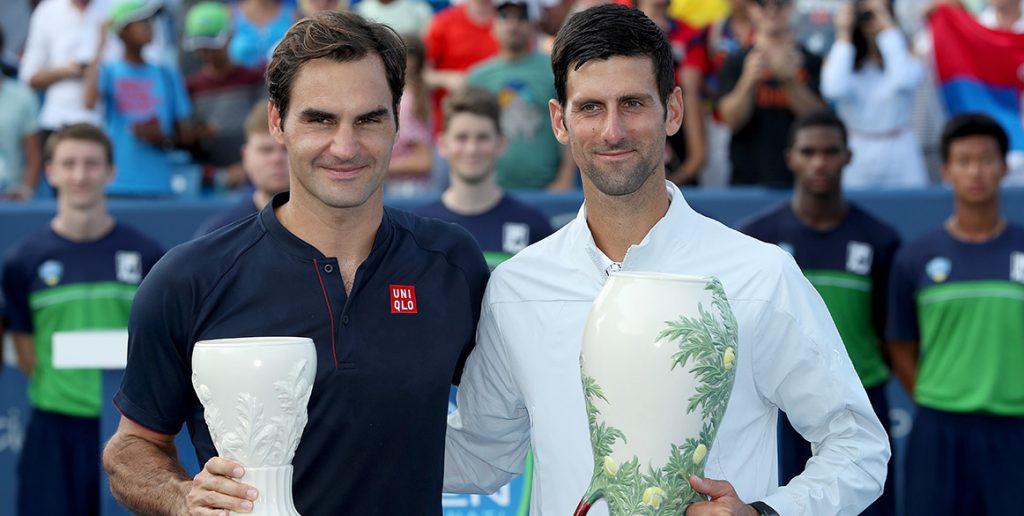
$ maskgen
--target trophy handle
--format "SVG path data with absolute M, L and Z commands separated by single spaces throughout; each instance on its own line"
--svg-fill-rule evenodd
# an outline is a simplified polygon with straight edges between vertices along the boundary
M 573 516 L 586 516 L 588 513 L 593 503 L 604 497 L 603 491 L 599 490 L 596 490 L 587 497 L 582 498 L 579 504 L 573 514 Z

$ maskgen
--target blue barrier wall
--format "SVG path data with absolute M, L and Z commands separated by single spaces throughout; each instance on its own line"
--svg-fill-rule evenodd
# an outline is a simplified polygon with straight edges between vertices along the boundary
M 110 210 L 120 220 L 131 224 L 170 247 L 190 239 L 196 228 L 204 219 L 229 205 L 231 199 L 182 201 L 139 201 L 117 200 L 110 202 Z M 856 194 L 849 196 L 866 209 L 894 226 L 907 241 L 939 226 L 951 212 L 951 195 L 947 189 L 937 187 L 919 191 L 875 192 Z M 25 380 L 15 368 L 0 366 L 0 514 L 14 514 L 14 470 L 28 412 L 25 396 Z M 686 198 L 695 209 L 726 224 L 731 225 L 787 198 L 789 192 L 777 190 L 751 189 L 708 190 L 686 191 Z M 13 243 L 48 223 L 55 211 L 54 202 L 39 201 L 24 204 L 0 203 L 0 253 L 5 254 Z M 520 514 L 517 496 L 524 486 L 514 483 L 511 492 L 503 491 L 492 497 L 466 496 L 446 496 L 443 500 L 445 516 L 515 516 Z M 551 194 L 532 192 L 516 194 L 521 199 L 538 207 L 558 226 L 574 217 L 582 200 L 581 193 Z M 891 384 L 894 407 L 892 432 L 897 440 L 897 459 L 902 455 L 902 439 L 909 430 L 912 422 L 911 405 L 899 388 Z M 1004 190 L 1003 211 L 1010 220 L 1024 224 L 1024 188 Z M 390 206 L 406 208 L 435 200 L 431 198 L 386 200 Z M 116 422 L 116 411 L 109 407 L 103 425 L 106 436 L 112 431 Z M 105 382 L 111 390 L 119 375 L 111 371 Z M 108 498 L 104 514 L 115 514 L 113 507 Z

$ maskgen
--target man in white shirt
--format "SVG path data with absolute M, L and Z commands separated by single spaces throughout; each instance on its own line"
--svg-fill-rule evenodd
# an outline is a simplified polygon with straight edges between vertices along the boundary
M 47 133 L 75 123 L 102 124 L 98 110 L 85 109 L 83 75 L 89 59 L 82 55 L 82 47 L 99 28 L 93 18 L 91 0 L 43 0 L 32 14 L 24 53 L 19 70 L 20 80 L 40 92 L 46 92 L 39 117 L 39 124 L 42 130 Z
M 485 294 L 476 348 L 467 361 L 458 395 L 458 411 L 449 416 L 444 491 L 490 493 L 517 474 L 530 445 L 535 458 L 531 514 L 545 516 L 571 515 L 590 482 L 594 466 L 579 366 L 580 341 L 587 315 L 610 270 L 667 272 L 719 277 L 738 322 L 739 347 L 732 397 L 706 461 L 706 479 L 690 478 L 691 486 L 711 499 L 691 505 L 686 514 L 767 514 L 823 516 L 858 513 L 880 495 L 890 453 L 884 429 L 876 418 L 823 302 L 785 251 L 753 240 L 693 211 L 675 186 L 666 182 L 661 164 L 666 137 L 679 129 L 683 114 L 681 92 L 673 82 L 671 50 L 662 32 L 638 11 L 615 5 L 602 5 L 572 16 L 556 38 L 552 59 L 558 100 L 550 101 L 551 124 L 560 142 L 569 145 L 581 170 L 585 202 L 576 219 L 550 237 L 526 249 L 496 269 Z M 785 487 L 777 487 L 776 436 L 778 409 L 786 411 L 795 427 L 813 445 L 814 455 L 803 472 Z M 601 501 L 589 513 L 604 515 L 607 509 Z

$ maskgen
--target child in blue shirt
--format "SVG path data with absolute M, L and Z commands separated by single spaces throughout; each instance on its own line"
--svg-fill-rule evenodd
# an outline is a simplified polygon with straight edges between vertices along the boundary
M 151 19 L 159 7 L 157 3 L 140 0 L 121 0 L 113 7 L 110 18 L 101 34 L 96 56 L 86 73 L 85 106 L 91 108 L 100 100 L 104 104 L 104 126 L 114 143 L 115 178 L 108 187 L 108 194 L 124 196 L 165 196 L 171 194 L 171 165 L 168 152 L 171 148 L 190 144 L 191 137 L 187 122 L 191 114 L 191 105 L 181 76 L 177 70 L 162 65 L 146 63 L 141 50 L 152 38 Z M 120 37 L 124 45 L 124 57 L 111 62 L 100 63 L 102 51 L 108 31 Z

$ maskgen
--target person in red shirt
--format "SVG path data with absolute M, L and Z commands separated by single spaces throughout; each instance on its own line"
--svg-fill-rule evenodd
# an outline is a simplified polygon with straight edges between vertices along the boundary
M 424 41 L 426 48 L 427 67 L 424 76 L 427 86 L 433 90 L 433 132 L 435 136 L 441 133 L 441 102 L 448 91 L 456 89 L 463 83 L 467 70 L 473 65 L 497 54 L 500 48 L 492 33 L 492 22 L 495 15 L 495 8 L 491 0 L 466 0 L 464 3 L 448 7 L 438 13 L 428 27 Z

